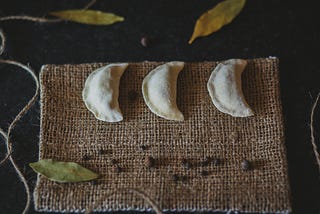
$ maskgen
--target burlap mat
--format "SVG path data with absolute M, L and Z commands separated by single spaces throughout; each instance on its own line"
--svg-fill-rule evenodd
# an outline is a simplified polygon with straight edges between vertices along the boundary
M 250 212 L 286 212 L 290 211 L 286 156 L 284 141 L 284 130 L 279 91 L 278 59 L 272 58 L 250 60 L 242 76 L 244 95 L 255 113 L 255 117 L 243 118 L 234 118 L 218 111 L 211 102 L 206 86 L 207 81 L 217 62 L 186 63 L 184 70 L 179 74 L 177 90 L 178 96 L 178 105 L 185 117 L 185 122 L 174 122 L 162 119 L 150 112 L 142 98 L 141 83 L 146 74 L 161 63 L 153 62 L 130 63 L 121 80 L 119 101 L 124 117 L 124 121 L 114 124 L 98 121 L 85 107 L 81 94 L 87 76 L 95 69 L 106 64 L 102 63 L 71 65 L 47 65 L 43 67 L 40 75 L 41 85 L 41 113 L 40 158 L 51 158 L 56 160 L 77 162 L 103 176 L 96 184 L 90 182 L 70 184 L 57 184 L 39 175 L 34 195 L 36 211 L 61 211 L 74 212 L 83 210 L 95 203 L 96 210 L 149 210 L 150 206 L 141 198 L 131 192 L 124 191 L 103 200 L 106 194 L 117 188 L 133 188 L 142 190 L 164 210 L 174 211 L 235 210 Z M 200 164 L 207 156 L 220 158 L 222 162 L 220 166 L 210 165 L 205 167 Z M 144 164 L 145 157 L 150 155 L 157 159 L 159 163 L 154 169 L 149 170 Z M 254 162 L 254 170 L 244 172 L 241 168 L 243 158 Z M 112 171 L 111 159 L 116 159 L 125 172 L 117 173 Z M 181 166 L 180 158 L 190 159 L 195 166 L 189 170 Z M 174 174 L 187 176 L 187 180 L 175 182 L 172 177 Z M 128 95 L 133 91 L 138 92 L 138 97 L 134 99 Z M 139 149 L 140 145 L 147 145 L 146 151 Z M 205 169 L 210 175 L 204 176 L 200 173 Z M 108 154 L 100 154 L 102 149 Z M 83 158 L 84 154 L 90 158 Z

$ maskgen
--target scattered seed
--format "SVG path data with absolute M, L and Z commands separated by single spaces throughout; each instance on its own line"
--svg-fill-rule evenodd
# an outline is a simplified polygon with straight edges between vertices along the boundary
M 175 174 L 173 176 L 172 174 L 172 179 L 176 184 L 178 181 L 185 182 L 188 180 L 188 176 L 184 175 L 178 176 L 180 175 Z
M 201 164 L 203 167 L 208 166 L 212 160 L 210 157 L 206 157 L 202 163 Z
M 116 173 L 118 173 L 122 172 L 122 168 L 121 167 L 117 165 L 113 165 L 112 167 L 112 171 Z
M 129 90 L 128 97 L 129 101 L 133 102 L 134 101 L 137 99 L 138 95 L 138 94 L 135 90 L 131 90 L 130 92 Z
M 203 170 L 202 172 L 201 170 L 201 175 L 204 176 L 208 176 L 209 174 L 209 172 L 205 170 Z
M 241 164 L 242 169 L 245 171 L 247 171 L 251 169 L 251 165 L 249 161 L 247 160 L 243 160 Z
M 145 165 L 150 168 L 154 167 L 156 162 L 156 161 L 153 157 L 149 156 L 147 157 L 146 157 L 145 161 Z
M 108 153 L 108 151 L 103 149 L 99 149 L 98 154 L 100 155 L 104 155 Z
M 110 163 L 113 165 L 117 165 L 118 161 L 114 159 L 111 159 Z
M 182 159 L 181 161 L 181 165 L 185 168 L 187 169 L 191 169 L 191 163 L 186 159 Z
M 214 165 L 217 166 L 221 164 L 221 160 L 217 158 L 216 157 L 213 161 Z
M 147 146 L 145 145 L 140 145 L 139 147 L 141 151 L 146 151 L 147 150 Z
M 144 47 L 148 47 L 150 43 L 150 39 L 147 37 L 145 36 L 141 38 L 141 45 Z
M 89 155 L 85 154 L 82 156 L 82 160 L 87 161 L 91 159 L 91 157 Z
M 91 183 L 89 184 L 93 185 L 97 185 L 98 184 L 98 180 L 93 180 L 89 182 Z
M 182 182 L 186 182 L 188 179 L 189 178 L 185 175 L 182 175 L 180 178 L 180 179 Z
M 174 182 L 178 182 L 179 180 L 179 176 L 176 174 L 175 173 L 172 177 L 172 179 Z

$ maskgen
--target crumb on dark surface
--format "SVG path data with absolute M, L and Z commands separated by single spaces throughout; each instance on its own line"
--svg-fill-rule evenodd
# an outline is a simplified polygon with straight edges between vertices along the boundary
M 148 47 L 150 44 L 150 38 L 147 36 L 143 36 L 140 41 L 142 46 L 144 47 Z

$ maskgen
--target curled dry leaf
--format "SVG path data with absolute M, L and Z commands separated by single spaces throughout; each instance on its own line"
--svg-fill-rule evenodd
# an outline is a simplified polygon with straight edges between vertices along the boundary
M 206 36 L 215 32 L 222 28 L 223 26 L 228 24 L 240 13 L 244 6 L 246 2 L 246 0 L 225 0 L 203 14 L 200 17 L 197 21 L 195 25 L 194 31 L 189 41 L 190 45 L 196 38 Z
M 112 13 L 106 13 L 101 11 L 93 10 L 85 10 L 82 9 L 78 10 L 66 10 L 53 12 L 49 13 L 49 14 L 65 20 L 91 25 L 110 25 L 117 22 L 121 22 L 124 21 L 124 18 L 116 15 Z
M 73 162 L 67 162 L 55 161 L 51 159 L 42 159 L 37 162 L 31 163 L 29 164 L 32 169 L 36 172 L 39 173 L 44 176 L 50 180 L 63 183 L 68 182 L 77 182 L 88 181 L 96 179 L 100 176 L 90 170 L 85 168 L 78 164 Z

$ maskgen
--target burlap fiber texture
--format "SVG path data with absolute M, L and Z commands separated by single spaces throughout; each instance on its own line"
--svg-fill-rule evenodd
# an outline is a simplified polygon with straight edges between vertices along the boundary
M 104 200 L 105 195 L 116 189 L 136 188 L 143 191 L 164 210 L 187 210 L 192 211 L 215 210 L 236 210 L 248 212 L 290 212 L 289 191 L 283 121 L 279 90 L 278 59 L 274 58 L 248 60 L 248 65 L 242 75 L 243 90 L 247 101 L 254 111 L 256 116 L 245 118 L 235 118 L 218 111 L 212 103 L 206 87 L 209 77 L 217 62 L 186 63 L 178 78 L 177 89 L 177 103 L 186 118 L 184 122 L 169 121 L 158 117 L 150 111 L 144 102 L 141 90 L 142 81 L 146 74 L 162 62 L 149 62 L 131 63 L 121 78 L 119 104 L 125 119 L 118 123 L 109 123 L 98 121 L 86 108 L 82 99 L 82 90 L 86 79 L 92 71 L 106 64 L 102 63 L 71 65 L 49 65 L 43 66 L 40 77 L 41 83 L 41 114 L 40 159 L 51 158 L 56 160 L 76 162 L 100 174 L 101 178 L 96 184 L 89 182 L 69 184 L 61 184 L 50 181 L 39 175 L 34 195 L 36 211 L 60 211 L 73 212 L 82 211 L 94 204 L 96 210 L 150 210 L 150 206 L 141 198 L 129 191 L 122 191 Z M 201 164 L 207 156 L 221 159 L 222 163 L 218 167 L 211 163 L 207 166 Z M 148 169 L 144 163 L 146 156 L 153 156 L 157 161 L 156 168 Z M 253 170 L 243 171 L 240 164 L 244 158 L 254 163 Z M 123 172 L 117 173 L 112 170 L 112 158 L 117 161 Z M 184 157 L 194 165 L 190 170 L 181 166 L 181 161 Z M 188 176 L 185 181 L 174 181 L 173 174 Z M 130 97 L 132 91 L 139 93 L 135 100 Z M 140 145 L 147 145 L 146 151 L 141 150 Z M 201 175 L 203 170 L 208 171 L 209 175 Z M 102 148 L 107 154 L 100 154 Z M 84 155 L 90 157 L 84 159 Z

